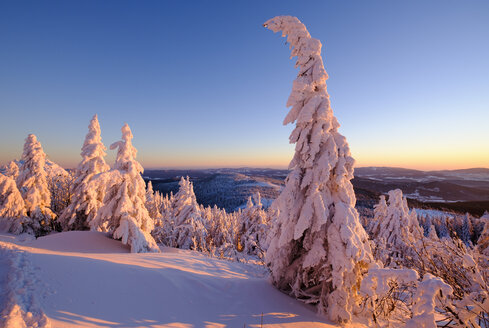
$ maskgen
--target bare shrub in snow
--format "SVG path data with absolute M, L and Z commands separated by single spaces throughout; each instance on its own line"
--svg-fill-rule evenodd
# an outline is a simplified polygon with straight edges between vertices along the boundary
M 369 320 L 370 325 L 382 326 L 386 322 L 404 322 L 411 316 L 411 312 L 413 301 L 413 297 L 419 277 L 416 271 L 411 269 L 401 269 L 383 268 L 373 265 L 369 270 L 367 276 L 362 280 L 361 287 L 361 292 L 366 296 L 364 300 L 364 312 Z
M 437 240 L 428 237 L 424 237 L 416 243 L 414 250 L 417 253 L 404 264 L 414 269 L 423 277 L 428 274 L 440 278 L 451 287 L 452 292 L 444 306 L 437 307 L 438 321 L 446 327 L 457 327 L 463 324 L 472 327 L 488 327 L 489 321 L 489 295 L 487 257 L 474 251 L 466 246 L 460 239 L 454 239 L 444 238 Z
M 426 274 L 423 279 L 423 281 L 419 283 L 414 296 L 414 303 L 412 309 L 412 317 L 405 325 L 406 328 L 432 328 L 437 327 L 436 317 L 435 316 L 437 307 L 444 304 L 447 298 L 452 292 L 452 288 L 441 279 L 430 274 Z
M 354 207 L 356 201 L 352 184 L 354 160 L 351 156 L 347 140 L 338 132 L 339 124 L 332 111 L 326 87 L 327 76 L 321 57 L 321 44 L 319 40 L 311 38 L 305 26 L 296 17 L 280 16 L 267 21 L 264 26 L 275 32 L 282 31 L 292 49 L 291 57 L 296 56 L 299 72 L 286 105 L 292 107 L 285 119 L 284 124 L 296 122 L 296 127 L 290 135 L 290 142 L 296 144 L 295 154 L 289 166 L 291 170 L 286 180 L 285 188 L 275 202 L 279 214 L 272 229 L 271 242 L 265 259 L 270 268 L 273 285 L 305 302 L 317 305 L 319 313 L 327 314 L 331 320 L 338 322 L 349 322 L 361 301 L 359 293 L 361 277 L 373 260 L 366 232 L 360 223 L 358 214 Z

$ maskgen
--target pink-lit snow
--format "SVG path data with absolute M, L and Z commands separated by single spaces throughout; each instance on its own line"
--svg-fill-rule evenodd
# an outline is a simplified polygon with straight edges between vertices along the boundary
M 103 233 L 74 231 L 54 234 L 34 240 L 24 239 L 5 234 L 0 235 L 0 288 L 4 291 L 11 291 L 26 296 L 14 299 L 24 311 L 33 311 L 40 319 L 43 311 L 52 327 L 253 327 L 260 327 L 263 318 L 263 327 L 333 327 L 337 326 L 314 314 L 314 310 L 275 289 L 268 281 L 265 269 L 260 266 L 211 258 L 201 253 L 170 248 L 161 248 L 162 253 L 131 254 L 128 246 L 107 237 Z M 23 284 L 10 280 L 8 261 L 22 263 L 16 267 L 35 281 L 29 282 L 26 278 Z M 1 293 L 2 311 L 10 300 L 7 293 Z M 16 253 L 6 252 L 6 248 L 14 248 Z M 17 319 L 13 327 L 23 320 Z M 22 255 L 23 261 L 15 260 Z M 26 302 L 29 297 L 33 302 Z

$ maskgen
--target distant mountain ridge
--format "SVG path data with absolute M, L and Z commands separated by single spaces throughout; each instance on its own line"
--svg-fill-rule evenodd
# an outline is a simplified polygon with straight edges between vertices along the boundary
M 401 168 L 387 167 L 361 167 L 355 169 L 355 177 L 352 181 L 357 197 L 357 207 L 371 208 L 378 200 L 380 195 L 397 188 L 401 189 L 406 196 L 414 201 L 429 203 L 438 208 L 440 204 L 457 204 L 457 208 L 465 208 L 457 202 L 469 202 L 477 208 L 477 214 L 486 207 L 485 203 L 474 205 L 474 202 L 489 202 L 489 168 L 479 168 L 456 170 L 425 171 Z M 189 176 L 194 184 L 195 191 L 198 202 L 206 206 L 216 205 L 229 211 L 233 211 L 245 204 L 248 197 L 256 192 L 260 192 L 266 204 L 269 205 L 279 195 L 285 179 L 289 171 L 283 169 L 245 168 L 230 168 L 179 170 L 146 170 L 143 176 L 147 181 L 151 180 L 155 189 L 165 193 L 178 192 L 178 181 L 181 176 Z

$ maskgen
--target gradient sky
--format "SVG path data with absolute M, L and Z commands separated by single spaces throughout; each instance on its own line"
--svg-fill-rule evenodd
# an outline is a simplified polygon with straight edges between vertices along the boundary
M 198 1 L 0 1 L 0 164 L 20 158 L 25 137 L 31 132 L 37 135 L 50 159 L 66 167 L 74 167 L 81 159 L 79 155 L 91 116 L 98 114 L 106 147 L 120 139 L 120 128 L 126 121 L 132 129 L 139 160 L 145 168 L 184 167 L 229 167 L 233 166 L 286 167 L 293 154 L 293 146 L 287 143 L 292 126 L 281 125 L 287 111 L 285 104 L 297 72 L 284 39 L 261 26 L 263 22 L 276 15 L 295 15 L 308 27 L 311 35 L 323 42 L 323 59 L 329 75 L 328 86 L 334 112 L 342 126 L 340 132 L 346 136 L 358 166 L 396 166 L 423 169 L 489 167 L 489 1 Z M 108 163 L 113 161 L 115 152 L 109 150 Z

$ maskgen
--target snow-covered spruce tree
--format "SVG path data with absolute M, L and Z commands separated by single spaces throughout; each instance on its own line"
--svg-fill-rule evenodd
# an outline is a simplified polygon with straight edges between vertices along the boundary
M 173 227 L 171 237 L 171 243 L 173 247 L 202 251 L 207 251 L 206 239 L 207 233 L 199 206 L 197 203 L 193 187 L 193 185 L 188 178 L 181 177 L 179 184 L 179 191 L 175 194 L 174 199 L 172 218 L 173 222 Z
M 380 200 L 378 204 L 374 205 L 374 216 L 373 218 L 369 223 L 367 230 L 370 236 L 372 237 L 377 236 L 380 232 L 379 230 L 381 226 L 380 222 L 382 222 L 387 216 L 387 209 L 388 207 L 384 195 L 380 195 Z
M 470 218 L 470 214 L 466 213 L 463 217 L 457 216 L 457 221 L 456 232 L 458 237 L 463 241 L 465 245 L 469 247 L 473 247 L 472 240 L 471 242 L 471 237 L 473 233 L 473 229 L 472 224 Z
M 477 244 L 477 248 L 478 252 L 485 255 L 485 256 L 489 256 L 489 212 L 486 211 L 484 214 L 479 220 L 484 224 L 483 229 L 479 238 L 478 239 Z
M 450 233 L 447 224 L 448 219 L 449 221 L 449 217 L 447 216 L 443 216 L 435 219 L 435 226 L 437 234 L 440 239 L 445 238 L 449 238 L 450 240 Z
M 168 195 L 167 193 L 164 197 L 158 193 L 158 197 L 159 206 L 158 210 L 161 215 L 160 217 L 155 219 L 155 227 L 151 233 L 156 242 L 163 245 L 170 247 L 175 247 L 173 237 L 174 222 L 173 213 L 173 208 L 175 200 L 172 192 Z
M 145 203 L 145 205 L 151 218 L 155 220 L 159 219 L 161 217 L 161 213 L 159 211 L 157 202 L 158 196 L 155 197 L 155 194 L 153 190 L 152 183 L 150 180 L 147 185 Z
M 26 210 L 24 201 L 18 189 L 15 181 L 11 178 L 0 173 L 0 218 L 6 219 L 8 224 L 8 231 L 15 234 L 19 234 L 23 232 L 23 224 L 26 220 Z
M 48 233 L 51 229 L 55 215 L 49 207 L 51 203 L 51 199 L 50 192 L 48 188 L 47 177 L 45 169 L 45 164 L 46 156 L 39 141 L 34 134 L 29 134 L 24 145 L 24 150 L 21 160 L 23 164 L 20 169 L 19 174 L 16 180 L 17 185 L 25 203 L 27 215 L 32 219 L 30 223 L 32 231 L 37 237 Z
M 409 211 L 406 198 L 404 198 L 401 189 L 388 191 L 388 206 L 385 208 L 385 199 L 382 197 L 375 209 L 375 217 L 373 221 L 373 225 L 371 230 L 373 239 L 377 247 L 375 254 L 376 259 L 380 259 L 386 266 L 392 265 L 397 266 L 399 261 L 407 255 L 414 245 L 416 241 L 422 238 L 423 234 L 418 222 L 415 210 Z
M 143 169 L 139 162 L 136 161 L 137 150 L 132 146 L 132 140 L 133 136 L 127 122 L 122 128 L 122 140 L 111 144 L 111 149 L 119 148 L 113 170 L 99 174 L 94 182 L 99 185 L 106 185 L 106 193 L 103 201 L 104 205 L 98 210 L 97 215 L 90 223 L 92 230 L 99 230 L 112 233 L 114 239 L 122 239 L 122 244 L 130 244 L 132 253 L 151 252 L 159 252 L 159 249 L 150 233 L 153 229 L 154 223 L 149 214 L 145 206 L 145 196 L 146 192 L 144 180 L 141 176 Z
M 289 166 L 291 170 L 286 180 L 285 187 L 273 205 L 280 211 L 272 230 L 271 242 L 265 259 L 270 268 L 273 284 L 281 290 L 308 303 L 317 304 L 319 313 L 327 314 L 331 320 L 338 322 L 350 322 L 360 300 L 359 289 L 362 275 L 373 260 L 366 232 L 360 223 L 358 214 L 354 207 L 356 201 L 352 184 L 354 160 L 351 156 L 347 140 L 338 132 L 339 124 L 332 111 L 326 86 L 327 75 L 321 57 L 321 44 L 319 40 L 311 38 L 305 26 L 296 17 L 280 16 L 267 21 L 264 26 L 275 32 L 280 31 L 292 48 L 292 56 L 297 56 L 298 75 L 294 83 L 286 106 L 293 106 L 285 119 L 284 124 L 296 122 L 296 126 L 290 137 L 290 143 L 296 143 L 295 154 Z
M 48 173 L 48 188 L 50 192 L 51 196 L 51 210 L 59 217 L 70 204 L 72 196 L 72 190 L 71 190 L 74 180 L 74 172 L 68 172 L 63 170 L 67 175 L 60 175 L 50 176 Z M 57 220 L 58 224 L 60 222 Z
M 225 209 L 219 209 L 215 204 L 213 208 L 200 205 L 200 211 L 201 211 L 205 226 L 207 230 L 206 243 L 208 249 L 211 254 L 221 258 L 224 258 L 234 260 L 238 259 L 236 235 L 237 227 L 237 217 L 236 213 L 226 213 Z
M 9 163 L 1 166 L 0 169 L 0 173 L 4 175 L 13 178 L 15 181 L 19 173 L 19 168 L 18 164 L 14 161 L 10 161 Z
M 267 235 L 269 231 L 269 220 L 266 213 L 262 208 L 260 193 L 254 194 L 254 203 L 251 197 L 249 197 L 246 208 L 242 212 L 238 234 L 240 237 L 240 243 L 243 247 L 242 252 L 248 255 L 256 256 L 261 259 L 264 258 L 266 247 L 265 247 Z
M 100 173 L 107 172 L 110 168 L 106 163 L 104 158 L 106 154 L 105 152 L 106 148 L 103 144 L 101 138 L 101 131 L 97 115 L 94 115 L 90 122 L 85 140 L 81 150 L 82 161 L 79 163 L 75 173 L 74 181 L 70 188 L 71 196 L 71 204 L 65 209 L 60 217 L 60 220 L 63 230 L 88 230 L 90 227 L 90 222 L 96 217 L 98 209 L 102 206 L 105 192 L 105 185 L 99 183 L 94 177 Z

